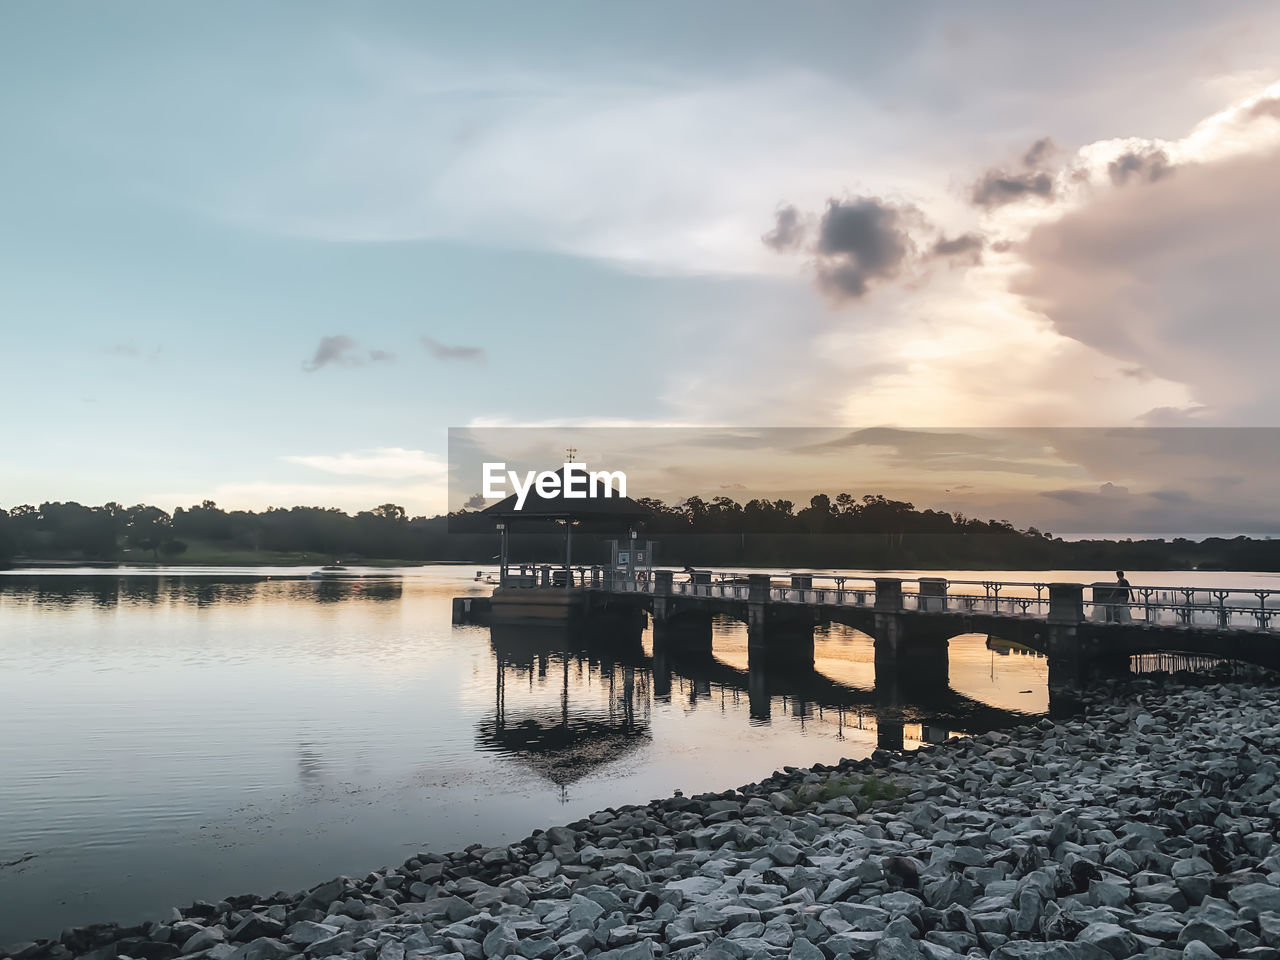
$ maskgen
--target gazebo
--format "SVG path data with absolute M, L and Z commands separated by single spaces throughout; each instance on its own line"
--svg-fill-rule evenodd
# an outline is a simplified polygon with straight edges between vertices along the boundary
M 500 534 L 500 580 L 491 600 L 493 616 L 533 619 L 564 619 L 581 610 L 585 602 L 585 590 L 602 572 L 608 578 L 648 576 L 653 560 L 653 544 L 637 542 L 636 525 L 652 513 L 644 505 L 611 489 L 607 496 L 602 493 L 603 483 L 598 481 L 586 497 L 565 497 L 564 467 L 554 472 L 561 480 L 553 494 L 543 495 L 534 487 L 529 490 L 522 505 L 515 494 L 479 512 L 493 521 Z M 518 525 L 543 526 L 554 523 L 564 525 L 563 554 L 560 563 L 510 563 L 509 536 Z M 602 571 L 598 566 L 591 572 L 573 567 L 573 528 L 580 523 L 598 529 L 614 528 L 620 537 L 612 542 L 610 564 Z

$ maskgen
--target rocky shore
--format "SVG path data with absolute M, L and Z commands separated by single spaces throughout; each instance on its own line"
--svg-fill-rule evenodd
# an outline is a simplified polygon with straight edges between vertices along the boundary
M 503 848 L 474 846 L 453 854 L 421 853 L 398 868 L 329 881 L 302 893 L 234 897 L 175 910 L 169 920 L 128 928 L 104 924 L 67 931 L 59 939 L 9 947 L 18 960 L 83 957 L 93 960 L 265 960 L 354 957 L 370 960 L 477 960 L 481 958 L 644 960 L 654 957 L 748 960 L 948 960 L 959 957 L 1062 960 L 1280 958 L 1280 851 L 1275 845 L 1280 806 L 1280 692 L 1268 687 L 1229 683 L 1172 687 L 1137 682 L 1091 695 L 1083 717 L 951 741 L 904 755 L 878 751 L 866 760 L 783 771 L 743 789 L 613 808 Z

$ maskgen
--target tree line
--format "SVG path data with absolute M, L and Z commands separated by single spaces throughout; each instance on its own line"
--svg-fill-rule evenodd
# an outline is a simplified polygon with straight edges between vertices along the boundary
M 651 514 L 640 526 L 639 537 L 657 541 L 656 562 L 677 565 L 760 565 L 830 568 L 889 567 L 1215 569 L 1280 570 L 1280 542 L 1243 538 L 1203 540 L 1067 541 L 1032 527 L 1021 530 L 1004 520 L 983 520 L 915 506 L 883 495 L 817 494 L 800 510 L 793 501 L 754 499 L 742 504 L 722 495 L 708 501 L 695 496 L 675 504 L 641 499 Z M 388 503 L 352 515 L 336 508 L 296 507 L 259 511 L 225 510 L 210 500 L 169 513 L 155 506 L 51 502 L 0 509 L 0 561 L 170 561 L 230 556 L 242 561 L 301 553 L 338 560 L 461 561 L 490 564 L 497 557 L 497 537 L 490 520 L 473 512 L 413 518 L 399 505 Z M 562 556 L 564 530 L 551 523 L 526 521 L 511 529 L 509 558 L 515 562 L 554 562 Z M 609 559 L 607 540 L 626 533 L 606 525 L 582 525 L 574 530 L 574 562 L 599 563 Z

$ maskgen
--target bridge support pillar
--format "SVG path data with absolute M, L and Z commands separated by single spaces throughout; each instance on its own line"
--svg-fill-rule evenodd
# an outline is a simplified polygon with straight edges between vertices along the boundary
M 776 603 L 772 601 L 770 576 L 766 574 L 750 574 L 747 609 L 748 645 L 749 660 L 760 666 L 786 666 L 812 669 L 814 661 L 814 613 L 811 608 L 798 604 Z
M 1050 622 L 1048 626 L 1048 681 L 1051 703 L 1059 700 L 1059 706 L 1050 708 L 1056 712 L 1074 710 L 1075 694 L 1087 687 L 1090 682 L 1106 677 L 1121 677 L 1130 673 L 1129 653 L 1109 651 L 1097 636 L 1088 635 L 1085 623 Z
M 919 578 L 919 609 L 923 612 L 945 612 L 947 608 L 947 580 L 943 578 L 930 578 Z
M 654 654 L 660 649 L 690 653 L 710 653 L 712 648 L 712 613 L 686 609 L 678 608 L 683 599 L 673 594 L 673 572 L 660 570 L 654 572 L 654 588 L 652 596 Z
M 1074 583 L 1050 583 L 1048 587 L 1049 599 L 1048 621 L 1052 624 L 1076 624 L 1084 620 L 1083 601 L 1083 585 Z
M 874 620 L 874 636 L 877 748 L 892 751 L 904 750 L 905 740 L 902 706 L 912 698 L 904 688 L 913 668 L 907 656 L 909 646 L 906 625 L 902 616 L 901 580 L 894 578 L 877 578 Z
M 1074 694 L 1085 687 L 1090 681 L 1103 676 L 1120 676 L 1129 673 L 1129 658 L 1127 653 L 1110 651 L 1089 628 L 1083 609 L 1083 585 L 1074 583 L 1051 583 L 1049 587 L 1048 639 L 1049 683 L 1052 704 L 1056 696 L 1066 709 L 1073 709 Z
M 875 597 L 874 610 L 879 611 L 887 611 L 896 612 L 902 610 L 902 580 L 898 578 L 875 578 Z
M 902 749 L 901 706 L 907 703 L 923 704 L 940 699 L 945 693 L 949 680 L 948 639 L 928 630 L 916 614 L 904 615 L 900 579 L 879 577 L 876 581 L 876 599 L 874 612 L 875 664 L 875 684 L 880 710 L 877 717 L 879 745 L 885 749 Z M 921 584 L 921 603 L 938 604 L 939 613 L 945 601 L 945 581 L 926 581 Z

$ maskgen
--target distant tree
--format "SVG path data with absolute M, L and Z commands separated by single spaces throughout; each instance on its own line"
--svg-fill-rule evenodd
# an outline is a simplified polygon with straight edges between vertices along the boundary
M 12 530 L 13 522 L 7 512 L 0 508 L 0 567 L 7 566 L 17 552 L 17 542 Z
M 173 521 L 168 513 L 156 507 L 139 504 L 127 510 L 127 538 L 130 545 L 137 548 L 151 551 L 156 562 L 159 560 L 159 551 L 172 536 L 171 526 Z

